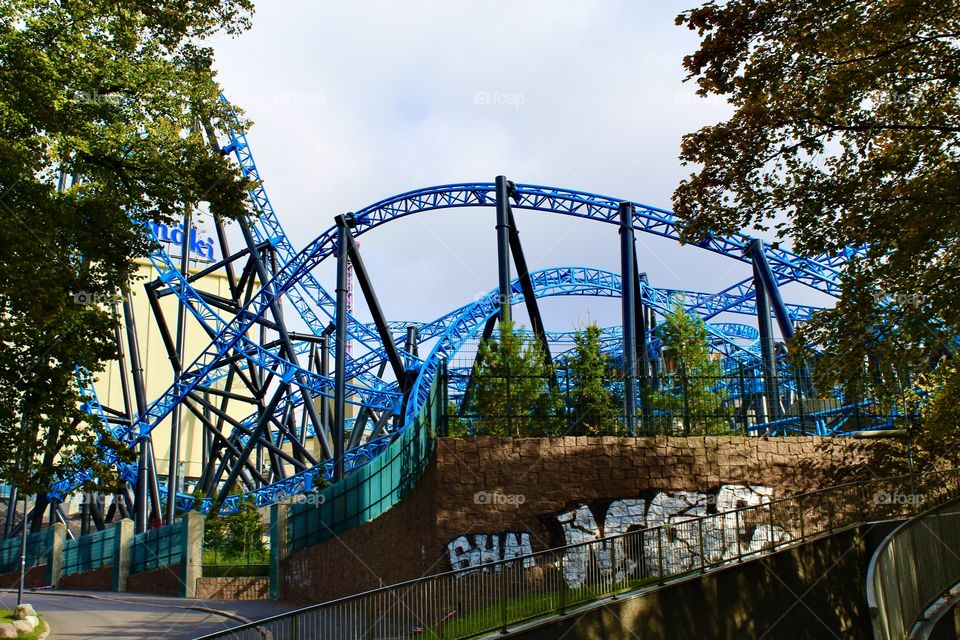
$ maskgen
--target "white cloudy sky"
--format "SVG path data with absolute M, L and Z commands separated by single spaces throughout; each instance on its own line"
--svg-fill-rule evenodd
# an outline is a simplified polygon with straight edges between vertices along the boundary
M 300 247 L 332 224 L 333 216 L 413 188 L 459 181 L 491 181 L 500 173 L 518 182 L 575 188 L 670 208 L 670 195 L 685 172 L 677 160 L 681 136 L 730 112 L 722 101 L 697 99 L 691 84 L 683 82 L 682 57 L 697 47 L 696 35 L 673 24 L 687 3 L 616 0 L 487 1 L 481 2 L 260 0 L 251 31 L 234 40 L 216 40 L 217 66 L 226 93 L 255 122 L 249 136 L 267 191 L 295 245 Z M 496 286 L 494 210 L 487 208 L 452 210 L 414 216 L 381 227 L 361 238 L 362 252 L 389 318 L 429 320 Z M 531 270 L 564 264 L 619 269 L 617 227 L 545 214 L 518 212 L 518 224 Z M 639 262 L 654 285 L 714 291 L 749 275 L 741 263 L 654 237 L 638 237 Z M 568 329 L 590 318 L 612 325 L 620 320 L 617 300 L 581 298 L 543 303 L 547 328 Z M 331 263 L 317 270 L 324 284 L 334 289 Z M 794 301 L 812 299 L 796 290 Z M 368 317 L 361 302 L 356 313 Z

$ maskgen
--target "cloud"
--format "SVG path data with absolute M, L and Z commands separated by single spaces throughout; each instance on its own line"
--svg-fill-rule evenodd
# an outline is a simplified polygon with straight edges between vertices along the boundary
M 681 135 L 724 117 L 730 110 L 721 100 L 701 101 L 683 81 L 682 57 L 697 48 L 696 35 L 673 24 L 678 4 L 622 1 L 562 1 L 455 3 L 413 2 L 349 2 L 274 0 L 258 3 L 253 30 L 237 39 L 216 40 L 217 68 L 229 98 L 244 108 L 255 123 L 249 137 L 264 183 L 284 226 L 298 248 L 332 224 L 335 215 L 417 187 L 467 180 L 491 180 L 500 173 L 520 182 L 578 188 L 669 208 L 671 193 L 685 172 L 677 160 Z M 385 312 L 393 318 L 431 319 L 497 284 L 493 209 L 441 211 L 389 224 L 361 238 L 362 250 Z M 517 221 L 532 269 L 569 264 L 619 269 L 615 226 L 525 213 Z M 653 285 L 716 290 L 749 274 L 744 265 L 670 242 L 644 237 L 638 251 Z M 549 327 L 566 328 L 590 313 L 615 322 L 616 304 L 582 301 L 582 313 L 564 306 L 545 321 Z M 332 289 L 333 273 L 327 264 L 317 272 Z

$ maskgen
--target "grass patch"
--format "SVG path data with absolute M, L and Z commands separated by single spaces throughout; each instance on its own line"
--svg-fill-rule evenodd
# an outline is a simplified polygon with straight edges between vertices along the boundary
M 18 640 L 38 640 L 45 631 L 46 629 L 46 624 L 41 617 L 39 623 L 32 633 L 25 634 L 21 633 L 17 635 Z M 12 623 L 15 619 L 14 612 L 7 609 L 0 608 L 0 624 L 5 623 Z
M 208 548 L 203 551 L 203 564 L 208 565 L 248 565 L 269 564 L 270 560 L 269 551 L 255 550 L 248 552 L 241 552 L 233 554 Z
M 498 630 L 502 625 L 505 607 L 507 624 L 510 625 L 552 615 L 559 613 L 560 603 L 564 602 L 564 609 L 568 610 L 594 600 L 612 595 L 607 587 L 583 587 L 561 591 L 543 592 L 509 599 L 472 612 L 466 615 L 462 614 L 442 623 L 442 638 L 468 638 Z M 646 578 L 625 581 L 616 592 L 631 591 L 647 585 L 657 583 L 660 578 Z M 436 627 L 423 629 L 418 637 L 425 638 L 439 638 Z

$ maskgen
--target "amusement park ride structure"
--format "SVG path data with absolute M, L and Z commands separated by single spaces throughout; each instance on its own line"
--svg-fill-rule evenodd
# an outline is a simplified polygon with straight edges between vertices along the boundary
M 230 514 L 249 496 L 261 507 L 313 489 L 322 481 L 336 482 L 376 458 L 416 417 L 443 365 L 469 341 L 493 336 L 498 320 L 509 318 L 512 304 L 525 304 L 533 333 L 551 362 L 565 353 L 554 353 L 571 335 L 546 331 L 536 300 L 551 296 L 606 296 L 622 298 L 622 324 L 602 331 L 603 346 L 623 360 L 626 433 L 635 433 L 641 387 L 655 377 L 658 355 L 657 321 L 679 303 L 706 322 L 711 344 L 722 360 L 751 368 L 764 382 L 752 399 L 767 421 L 756 431 L 773 435 L 791 431 L 784 391 L 778 387 L 778 373 L 784 366 L 775 341 L 774 320 L 784 340 L 817 311 L 817 306 L 786 303 L 780 288 L 794 282 L 836 298 L 846 255 L 806 258 L 744 235 L 711 236 L 689 249 L 707 251 L 751 265 L 753 276 L 715 293 L 655 288 L 637 268 L 633 237 L 639 232 L 681 242 L 672 212 L 597 194 L 560 188 L 514 183 L 501 176 L 493 182 L 473 182 L 427 187 L 393 196 L 336 219 L 336 224 L 298 251 L 284 232 L 264 188 L 247 139 L 231 122 L 206 123 L 203 134 L 215 150 L 232 156 L 243 173 L 258 182 L 249 194 L 251 215 L 239 223 L 242 245 L 231 248 L 224 220 L 212 217 L 219 259 L 190 270 L 186 240 L 178 264 L 162 245 L 149 257 L 154 277 L 144 285 L 154 323 L 174 373 L 167 390 L 148 398 L 131 294 L 115 305 L 122 406 L 107 406 L 99 397 L 92 377 L 78 373 L 86 411 L 106 424 L 119 443 L 137 451 L 137 462 L 128 465 L 104 447 L 103 458 L 118 465 L 125 488 L 114 497 L 115 512 L 133 517 L 137 531 L 197 506 Z M 480 298 L 430 322 L 391 322 L 379 302 L 355 239 L 388 222 L 427 211 L 463 208 L 495 208 L 499 286 Z M 571 216 L 619 226 L 621 274 L 578 265 L 528 271 L 514 214 L 516 209 Z M 181 426 L 187 417 L 203 429 L 203 469 L 189 494 L 180 473 Z M 49 508 L 52 520 L 65 518 L 59 504 L 92 478 L 87 473 L 61 479 L 36 501 L 28 526 L 39 529 Z M 160 424 L 170 425 L 169 468 L 158 468 L 152 437 Z M 347 270 L 353 270 L 373 323 L 358 322 L 352 315 L 352 280 Z M 338 265 L 334 296 L 313 274 L 316 266 L 333 258 Z M 184 338 L 188 328 L 205 336 L 206 346 L 189 354 Z M 203 284 L 212 273 L 227 281 L 227 295 L 209 292 Z M 95 500 L 88 515 L 99 529 L 107 518 Z M 739 314 L 752 324 L 718 321 L 720 314 Z M 291 308 L 308 331 L 292 330 Z M 193 211 L 184 213 L 183 231 L 194 228 Z M 824 435 L 845 430 L 841 419 L 824 430 Z M 171 315 L 161 300 L 173 297 L 176 311 Z M 793 398 L 814 393 L 806 381 Z M 5 535 L 16 535 L 18 527 L 8 518 Z M 450 398 L 457 399 L 465 389 L 451 388 Z

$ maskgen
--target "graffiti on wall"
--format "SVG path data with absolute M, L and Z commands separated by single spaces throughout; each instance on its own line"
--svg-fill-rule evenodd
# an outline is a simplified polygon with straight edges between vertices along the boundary
M 475 534 L 459 536 L 446 545 L 451 566 L 454 570 L 465 570 L 457 576 L 459 577 L 469 574 L 471 569 L 478 566 L 528 555 L 533 553 L 530 532 L 506 532 L 498 534 Z M 534 566 L 534 559 L 527 558 L 522 562 L 525 569 Z M 512 566 L 511 562 L 495 565 L 495 570 L 499 571 Z M 490 571 L 487 566 L 483 571 Z
M 761 549 L 771 542 L 782 542 L 785 538 L 784 530 L 761 522 L 752 522 L 733 513 L 700 521 L 695 519 L 713 513 L 720 513 L 770 502 L 772 488 L 725 484 L 715 493 L 685 492 L 660 492 L 648 501 L 640 497 L 611 501 L 601 519 L 589 505 L 580 505 L 555 517 L 561 528 L 565 544 L 570 545 L 606 539 L 636 530 L 657 530 L 631 539 L 614 538 L 603 544 L 575 547 L 564 553 L 563 576 L 571 589 L 581 586 L 592 566 L 604 577 L 614 575 L 619 580 L 646 575 L 673 574 L 700 567 L 701 561 L 712 563 Z
M 768 525 L 761 515 L 767 510 L 752 511 L 748 517 L 730 513 L 700 521 L 699 517 L 762 504 L 770 501 L 773 491 L 769 486 L 724 485 L 714 492 L 660 492 L 649 498 L 628 498 L 577 505 L 566 511 L 541 518 L 548 526 L 561 532 L 563 545 L 575 545 L 606 539 L 602 544 L 573 547 L 564 553 L 562 561 L 563 578 L 572 589 L 581 586 L 591 570 L 620 580 L 649 575 L 674 574 L 699 567 L 702 562 L 713 563 L 762 549 L 769 544 L 786 541 L 789 537 L 782 529 Z M 447 544 L 451 567 L 466 574 L 484 564 L 532 553 L 530 534 L 524 531 L 499 534 L 476 534 L 460 536 Z M 651 530 L 645 534 L 624 539 L 615 537 L 636 530 Z M 534 559 L 526 558 L 523 567 L 533 567 Z

